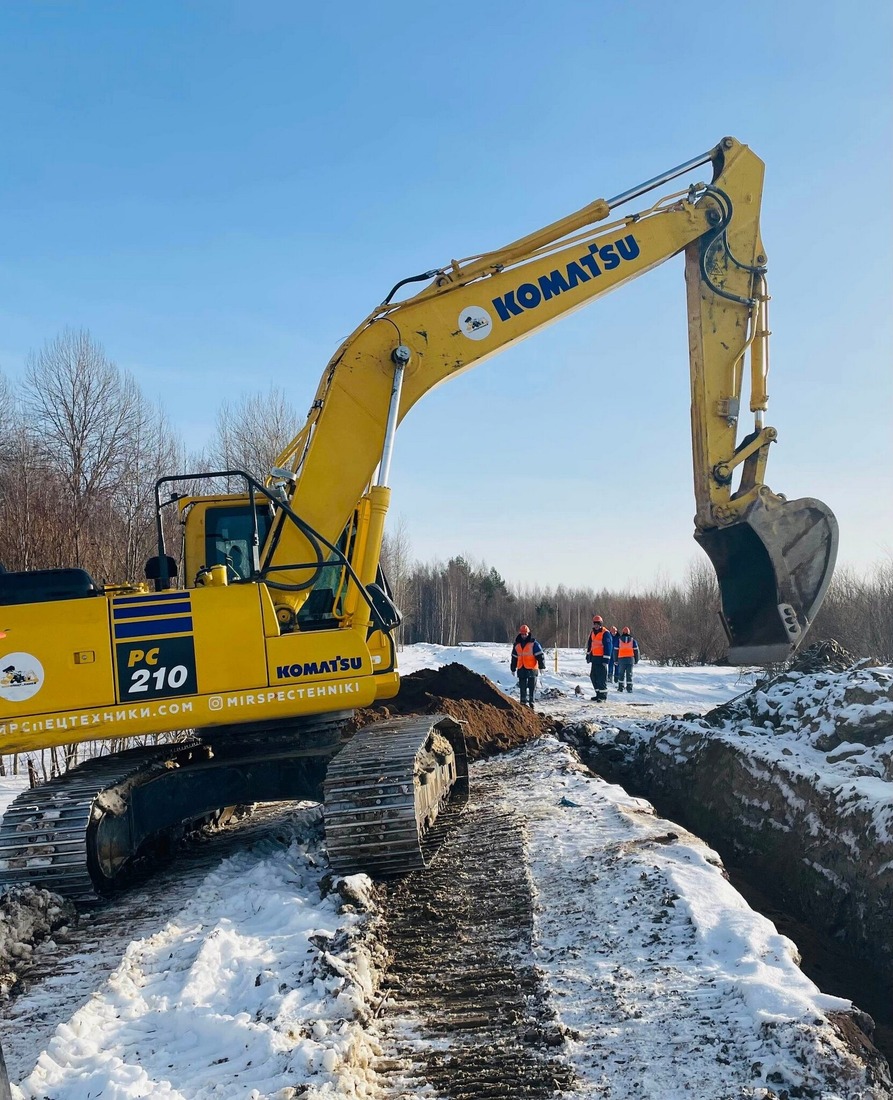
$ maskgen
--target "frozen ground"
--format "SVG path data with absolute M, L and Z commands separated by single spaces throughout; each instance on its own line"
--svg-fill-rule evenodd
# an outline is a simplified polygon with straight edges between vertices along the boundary
M 513 753 L 473 766 L 504 784 L 505 796 L 522 822 L 528 872 L 535 895 L 535 958 L 553 1006 L 568 1035 L 564 1052 L 580 1082 L 573 1096 L 649 1100 L 802 1097 L 836 1100 L 881 1100 L 891 1093 L 851 1055 L 833 1022 L 850 1004 L 822 993 L 797 968 L 794 947 L 730 887 L 709 847 L 654 814 L 649 805 L 586 773 L 567 747 L 547 737 Z M 197 885 L 170 890 L 156 927 L 124 946 L 109 942 L 108 977 L 86 983 L 75 959 L 62 976 L 39 982 L 7 1008 L 1 1022 L 4 1048 L 20 1096 L 46 1100 L 255 1098 L 384 1098 L 372 1068 L 382 1040 L 377 1021 L 379 964 L 374 942 L 380 902 L 365 876 L 353 876 L 339 891 L 326 892 L 324 843 L 316 812 L 298 809 L 285 815 L 267 837 L 222 862 Z M 609 714 L 627 724 L 671 714 L 701 712 L 748 689 L 753 681 L 729 669 L 661 669 L 640 662 L 635 691 L 596 709 L 579 651 L 561 651 L 541 678 L 542 709 L 566 720 Z M 446 647 L 419 645 L 400 653 L 403 673 L 457 661 L 510 690 L 507 646 Z M 0 924 L 0 960 L 27 950 L 25 931 Z M 27 1013 L 42 1015 L 46 1026 L 37 1044 L 15 1025 Z M 21 785 L 4 779 L 0 801 L 12 799 Z

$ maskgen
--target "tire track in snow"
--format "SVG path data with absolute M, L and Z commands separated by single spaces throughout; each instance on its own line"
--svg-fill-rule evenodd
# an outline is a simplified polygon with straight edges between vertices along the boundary
M 521 831 L 510 809 L 493 805 L 505 792 L 502 783 L 477 779 L 468 808 L 454 820 L 433 866 L 388 886 L 385 907 L 385 940 L 391 960 L 381 988 L 385 996 L 380 1026 L 383 1052 L 374 1067 L 385 1095 L 393 1100 L 427 1094 L 459 1100 L 542 1100 L 574 1086 L 574 1074 L 559 1052 L 565 1039 L 546 1002 L 533 960 L 531 886 L 526 872 Z

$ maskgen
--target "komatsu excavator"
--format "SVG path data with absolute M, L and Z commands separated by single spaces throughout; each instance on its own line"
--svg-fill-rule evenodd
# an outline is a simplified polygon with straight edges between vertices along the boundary
M 799 646 L 823 598 L 836 556 L 837 523 L 827 507 L 813 498 L 788 501 L 763 483 L 768 453 L 777 431 L 764 424 L 768 354 L 766 258 L 758 229 L 764 165 L 745 145 L 726 137 L 712 150 L 612 198 L 600 200 L 503 248 L 404 279 L 339 348 L 323 373 L 305 425 L 285 449 L 265 483 L 234 469 L 163 478 L 156 489 L 158 552 L 146 565 L 146 582 L 102 586 L 79 568 L 0 574 L 3 637 L 0 641 L 0 754 L 20 753 L 57 745 L 187 730 L 172 743 L 99 756 L 17 798 L 0 826 L 0 882 L 32 881 L 84 901 L 109 892 L 160 835 L 229 806 L 285 799 L 323 800 L 330 860 L 337 870 L 393 874 L 426 864 L 442 809 L 467 799 L 467 769 L 461 728 L 447 716 L 385 720 L 348 737 L 343 733 L 352 711 L 395 696 L 399 685 L 393 633 L 400 620 L 379 565 L 397 425 L 427 391 L 683 252 L 688 306 L 696 537 L 716 567 L 731 663 L 781 662 Z M 169 554 L 164 535 L 175 512 L 185 526 L 181 562 Z M 742 391 L 747 373 L 752 420 L 739 439 Z M 426 284 L 412 296 L 394 301 L 401 288 L 416 281 Z M 712 168 L 711 182 L 690 182 L 703 165 Z M 674 179 L 682 189 L 658 198 L 654 193 Z M 216 492 L 224 476 L 237 492 Z M 643 195 L 650 205 L 629 210 Z

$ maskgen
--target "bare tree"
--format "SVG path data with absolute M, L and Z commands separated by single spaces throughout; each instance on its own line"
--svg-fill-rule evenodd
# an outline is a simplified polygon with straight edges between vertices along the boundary
M 133 431 L 139 412 L 140 394 L 131 377 L 120 371 L 85 330 L 65 330 L 27 362 L 25 409 L 45 463 L 60 475 L 62 488 L 58 504 L 60 525 L 68 541 L 69 564 L 87 565 L 95 547 L 89 540 L 91 514 L 105 514 L 102 507 L 120 486 L 134 444 Z
M 692 559 L 689 565 L 684 602 L 680 610 L 680 621 L 675 625 L 685 639 L 688 663 L 700 665 L 714 663 L 723 655 L 727 644 L 719 613 L 720 597 L 717 579 L 711 564 L 703 558 Z
M 66 564 L 65 540 L 59 523 L 58 498 L 64 488 L 56 471 L 47 464 L 44 452 L 26 425 L 14 422 L 4 432 L 3 456 L 0 465 L 0 560 L 9 570 L 25 570 Z
M 7 379 L 0 374 L 0 562 L 10 570 L 36 568 L 60 563 L 62 555 L 55 505 L 60 491 L 59 479 L 48 464 L 34 432 L 26 424 L 20 402 L 16 398 Z
M 170 427 L 163 411 L 150 405 L 141 397 L 135 406 L 131 432 L 131 448 L 126 456 L 120 480 L 109 500 L 110 508 L 121 532 L 114 564 L 120 571 L 121 579 L 141 580 L 146 559 L 155 551 L 156 537 L 155 486 L 160 477 L 181 471 L 184 459 L 182 445 Z
M 225 401 L 219 409 L 216 420 L 216 440 L 210 451 L 211 463 L 221 469 L 243 469 L 262 482 L 283 449 L 297 433 L 304 420 L 281 389 L 272 385 L 266 394 L 257 393 L 244 396 L 236 403 Z
M 0 459 L 5 455 L 7 444 L 12 430 L 18 420 L 17 412 L 11 386 L 4 374 L 0 371 Z
M 866 611 L 869 631 L 870 646 L 873 655 L 887 662 L 893 661 L 893 554 L 874 566 L 871 581 L 871 592 Z

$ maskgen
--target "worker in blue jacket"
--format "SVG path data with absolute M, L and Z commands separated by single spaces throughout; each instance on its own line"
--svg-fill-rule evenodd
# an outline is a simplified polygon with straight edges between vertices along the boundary
M 616 626 L 613 626 L 609 628 L 612 636 L 612 652 L 608 661 L 607 674 L 608 683 L 617 682 L 617 645 L 620 632 Z
M 590 678 L 595 692 L 592 701 L 604 702 L 607 698 L 607 669 L 613 650 L 613 640 L 609 630 L 604 627 L 603 618 L 599 615 L 594 615 L 592 628 L 586 645 L 586 660 L 590 667 Z

